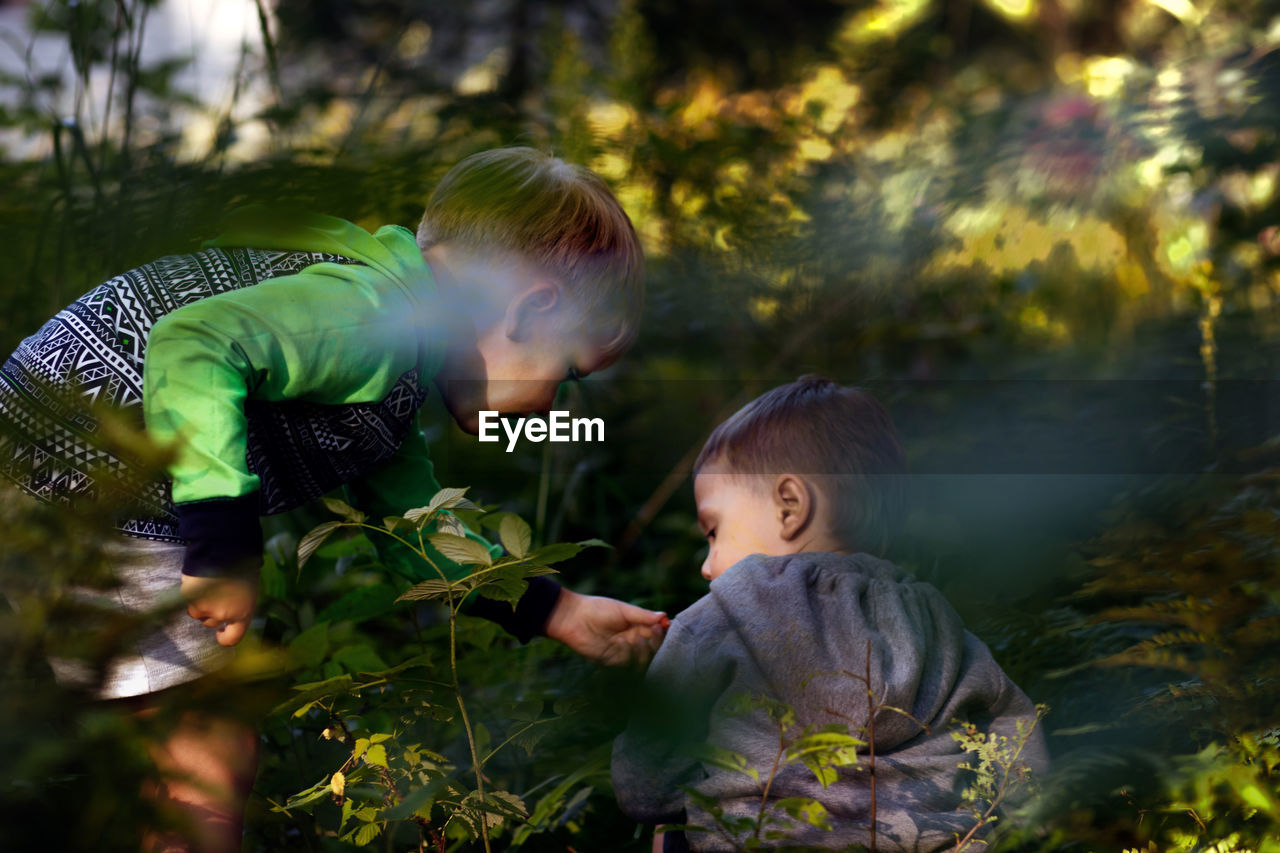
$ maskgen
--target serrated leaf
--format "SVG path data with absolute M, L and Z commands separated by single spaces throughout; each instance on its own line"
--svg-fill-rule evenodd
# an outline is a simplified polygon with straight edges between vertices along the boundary
M 476 590 L 478 594 L 488 599 L 513 603 L 518 602 L 528 588 L 528 582 L 522 579 L 497 577 L 484 583 L 477 585 Z
M 517 819 L 523 819 L 528 815 L 527 808 L 521 799 L 513 793 L 499 790 L 487 793 L 481 807 L 494 814 Z
M 563 561 L 577 555 L 582 549 L 580 545 L 573 543 L 555 543 L 537 549 L 527 556 L 529 560 L 540 564 L 550 564 Z
M 410 513 L 415 513 L 415 517 L 428 516 L 440 510 L 456 508 L 468 510 L 479 510 L 478 506 L 464 497 L 467 488 L 444 487 L 433 496 L 426 506 L 411 511 L 405 515 L 409 517 Z
M 416 527 L 420 527 L 436 515 L 436 510 L 425 507 L 421 507 L 411 509 L 405 512 L 403 518 Z
M 446 558 L 460 564 L 479 564 L 488 567 L 494 562 L 486 547 L 475 541 L 449 533 L 433 533 L 427 537 L 430 544 Z
M 459 536 L 465 537 L 467 532 L 465 527 L 459 519 L 450 513 L 446 513 L 442 512 L 436 519 L 436 532 L 449 533 Z
M 367 518 L 366 514 L 350 506 L 350 505 L 339 499 L 331 497 L 322 497 L 322 502 L 329 511 L 341 516 L 348 521 L 353 522 L 362 522 Z
M 367 823 L 359 828 L 354 837 L 353 842 L 356 846 L 366 846 L 370 843 L 381 833 L 382 829 L 381 825 L 377 823 Z
M 513 514 L 507 514 L 502 518 L 499 528 L 499 535 L 501 543 L 508 552 L 516 557 L 523 558 L 527 556 L 532 540 L 532 531 L 528 524 L 518 516 Z
M 439 600 L 448 600 L 459 592 L 449 581 L 437 578 L 423 581 L 415 585 L 397 597 L 396 601 Z
M 369 747 L 364 756 L 366 763 L 373 765 L 389 768 L 385 746 L 381 744 L 374 744 Z
M 333 531 L 343 526 L 344 522 L 331 521 L 322 523 L 305 535 L 298 545 L 298 565 L 300 570 L 315 551 Z

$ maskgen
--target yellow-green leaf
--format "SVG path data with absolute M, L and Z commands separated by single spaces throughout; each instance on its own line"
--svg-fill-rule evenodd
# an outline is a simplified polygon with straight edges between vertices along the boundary
M 499 534 L 501 542 L 508 552 L 517 557 L 523 558 L 528 554 L 532 539 L 531 530 L 528 524 L 518 516 L 513 514 L 508 514 L 503 517 L 499 527 Z
M 362 512 L 352 507 L 343 501 L 330 497 L 325 497 L 321 499 L 327 509 L 349 521 L 356 522 L 363 522 L 367 516 Z
M 486 547 L 475 541 L 449 533 L 434 533 L 427 537 L 430 544 L 445 557 L 460 564 L 480 564 L 486 566 L 492 565 L 492 558 Z
M 376 744 L 369 747 L 365 755 L 365 760 L 367 764 L 379 766 L 387 768 L 388 766 L 386 751 L 385 747 L 380 744 Z

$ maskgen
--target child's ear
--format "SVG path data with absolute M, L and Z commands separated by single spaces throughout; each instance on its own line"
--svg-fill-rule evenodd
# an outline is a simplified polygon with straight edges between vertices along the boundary
M 778 477 L 773 486 L 773 497 L 780 527 L 779 534 L 784 541 L 791 541 L 801 534 L 809 525 L 815 510 L 814 494 L 808 483 L 799 476 L 792 474 L 783 474 Z
M 524 341 L 528 339 L 533 325 L 539 317 L 555 309 L 560 300 L 560 287 L 553 282 L 543 279 L 539 279 L 512 298 L 508 306 L 504 322 L 504 330 L 507 337 L 514 341 Z

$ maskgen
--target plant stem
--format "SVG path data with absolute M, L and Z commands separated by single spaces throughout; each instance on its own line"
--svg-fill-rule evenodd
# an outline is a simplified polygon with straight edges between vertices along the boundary
M 786 746 L 784 738 L 785 734 L 781 723 L 779 723 L 779 746 L 771 770 L 762 788 L 762 794 L 753 837 L 758 840 L 763 827 L 763 823 L 768 801 L 768 795 L 784 754 Z
M 875 706 L 874 696 L 871 684 L 871 662 L 872 648 L 871 641 L 867 640 L 865 671 L 865 681 L 868 709 L 867 735 L 868 745 L 868 768 L 870 791 L 870 853 L 877 853 L 877 803 L 875 755 L 875 717 L 878 710 Z
M 449 610 L 450 614 L 449 634 L 450 648 L 450 664 L 453 688 L 466 735 L 476 778 L 477 790 L 482 808 L 485 798 L 482 771 L 482 766 L 479 760 L 472 728 L 462 695 L 458 675 L 456 649 L 456 617 L 460 603 L 456 605 L 451 601 Z M 481 808 L 478 813 L 481 838 L 486 853 L 491 853 L 487 824 L 484 810 Z

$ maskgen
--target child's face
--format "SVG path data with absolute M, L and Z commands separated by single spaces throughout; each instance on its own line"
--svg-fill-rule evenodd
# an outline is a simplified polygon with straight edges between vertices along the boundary
M 546 412 L 552 407 L 560 383 L 605 368 L 613 361 L 563 289 L 522 261 L 491 262 L 448 251 L 447 247 L 436 246 L 427 255 L 433 272 L 457 302 L 466 302 L 465 322 L 454 326 L 444 363 L 434 379 L 449 412 L 462 430 L 476 435 L 482 410 L 518 415 Z
M 564 337 L 547 328 L 537 332 L 526 341 L 513 341 L 503 336 L 491 336 L 481 341 L 478 349 L 484 369 L 483 405 L 477 404 L 476 409 L 496 410 L 504 414 L 531 414 L 551 410 L 561 383 L 586 376 L 606 366 L 608 360 L 599 348 L 588 342 Z M 458 423 L 467 432 L 478 430 L 478 421 L 472 424 L 463 420 Z M 475 416 L 475 411 L 470 410 L 463 414 Z
M 708 542 L 709 550 L 701 570 L 704 579 L 713 580 L 744 557 L 756 553 L 773 556 L 790 553 L 794 548 L 781 537 L 778 510 L 770 494 L 770 477 L 729 473 L 717 462 L 705 467 L 696 475 L 694 485 L 698 522 Z
M 448 359 L 437 380 L 447 409 L 463 431 L 476 435 L 479 428 L 479 411 L 486 410 L 515 415 L 545 412 L 552 408 L 560 384 L 604 368 L 612 361 L 594 341 L 586 340 L 582 333 L 566 334 L 552 322 L 537 322 L 525 334 L 513 338 L 496 327 L 479 337 L 473 347 Z

